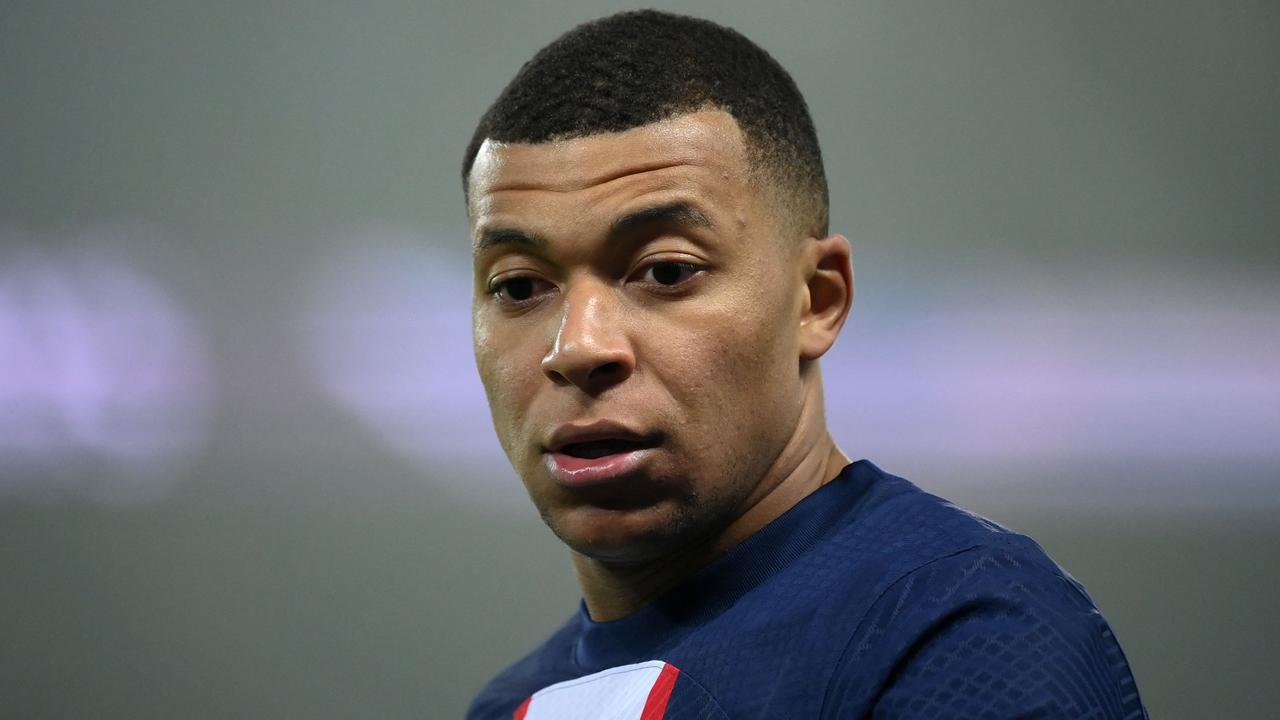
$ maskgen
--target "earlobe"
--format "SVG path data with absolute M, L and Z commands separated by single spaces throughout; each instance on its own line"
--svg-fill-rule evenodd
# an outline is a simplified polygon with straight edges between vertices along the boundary
M 799 347 L 802 360 L 815 360 L 827 352 L 833 344 L 850 312 L 854 294 L 853 275 L 851 263 L 851 247 L 849 241 L 841 235 L 833 235 L 825 238 L 808 240 L 804 267 L 806 271 L 805 288 L 808 300 L 802 306 L 803 313 L 799 328 Z

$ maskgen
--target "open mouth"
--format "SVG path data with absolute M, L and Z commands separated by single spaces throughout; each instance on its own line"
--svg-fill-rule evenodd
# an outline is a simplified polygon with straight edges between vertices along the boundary
M 663 444 L 662 436 L 638 434 L 616 428 L 594 428 L 571 434 L 550 446 L 546 452 L 545 461 L 549 470 L 559 483 L 567 487 L 584 488 L 605 486 L 631 476 L 646 464 L 653 461 L 653 451 Z
M 624 439 L 602 439 L 589 441 L 568 443 L 558 449 L 558 452 L 572 457 L 584 459 L 597 459 L 602 457 L 654 447 L 655 443 L 640 440 Z
M 556 482 L 565 487 L 594 493 L 607 486 L 634 479 L 643 474 L 644 468 L 658 460 L 657 450 L 665 443 L 662 433 L 636 430 L 610 419 L 563 425 L 556 429 L 543 449 L 546 467 Z

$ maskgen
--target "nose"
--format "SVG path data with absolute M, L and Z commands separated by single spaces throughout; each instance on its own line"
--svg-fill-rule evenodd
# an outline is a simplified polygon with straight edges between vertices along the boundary
M 560 385 L 572 385 L 591 395 L 597 395 L 627 379 L 635 369 L 635 357 L 624 330 L 618 321 L 621 317 L 610 289 L 596 284 L 571 289 L 562 294 L 562 314 L 552 346 L 542 361 L 542 369 L 551 380 Z

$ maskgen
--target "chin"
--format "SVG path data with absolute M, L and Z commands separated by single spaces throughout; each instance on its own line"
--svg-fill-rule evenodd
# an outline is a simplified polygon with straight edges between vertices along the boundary
M 591 559 L 610 564 L 631 564 L 648 562 L 666 556 L 695 544 L 706 533 L 687 508 L 673 502 L 665 502 L 657 505 L 630 509 L 610 509 L 592 506 L 579 506 L 542 516 L 550 528 L 571 550 Z

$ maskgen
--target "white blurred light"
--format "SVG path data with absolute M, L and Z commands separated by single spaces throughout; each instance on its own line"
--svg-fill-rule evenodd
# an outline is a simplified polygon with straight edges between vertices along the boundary
M 1013 290 L 1002 312 L 988 304 L 931 313 L 886 305 L 865 318 L 860 306 L 836 349 L 824 359 L 828 415 L 838 442 L 856 456 L 884 462 L 887 469 L 924 469 L 922 480 L 944 488 L 952 476 L 974 477 L 989 463 L 1004 467 L 1097 461 L 1155 467 L 1161 464 L 1230 462 L 1258 468 L 1280 468 L 1280 374 L 1280 331 L 1270 319 L 1280 314 L 1280 300 L 1263 288 L 1246 308 L 1191 296 L 1158 276 L 1134 274 L 1106 296 L 1025 299 Z M 308 356 L 326 392 L 396 454 L 414 463 L 432 482 L 480 504 L 525 507 L 528 502 L 494 438 L 484 394 L 473 364 L 469 323 L 470 271 L 465 255 L 441 253 L 436 244 L 413 232 L 382 229 L 361 233 L 340 250 L 327 254 L 311 275 L 307 331 Z M 1060 480 L 1041 474 L 1005 473 L 1001 481 L 1025 486 Z M 1152 473 L 1115 482 L 1161 482 Z
M 110 242 L 119 229 L 95 229 L 82 234 L 65 251 L 48 251 L 51 242 L 40 243 L 8 230 L 0 230 L 0 396 L 0 494 L 74 495 L 110 504 L 133 504 L 156 499 L 177 482 L 206 440 L 213 385 L 205 345 L 190 319 L 156 283 L 119 257 L 86 248 Z
M 922 459 L 921 465 L 945 478 L 950 468 L 981 467 L 982 463 L 1131 461 L 1149 467 L 1196 463 L 1280 469 L 1280 325 L 1280 297 L 1261 289 L 1246 303 L 1228 304 L 1172 292 L 1160 280 L 1134 273 L 1126 288 L 1084 304 L 1070 297 L 1013 304 L 1014 309 L 1001 312 L 985 307 L 957 308 L 930 316 L 878 318 L 856 323 L 827 361 L 828 417 L 854 453 Z M 1210 480 L 1217 490 L 1231 484 L 1230 476 Z M 1032 476 L 1015 482 L 1036 483 Z
M 341 248 L 318 257 L 309 275 L 303 315 L 303 354 L 328 397 L 358 420 L 384 447 L 422 471 L 424 479 L 469 502 L 488 508 L 527 510 L 528 498 L 497 443 L 473 360 L 470 329 L 471 272 L 467 255 L 442 253 L 436 242 L 409 230 L 382 227 L 362 230 Z

